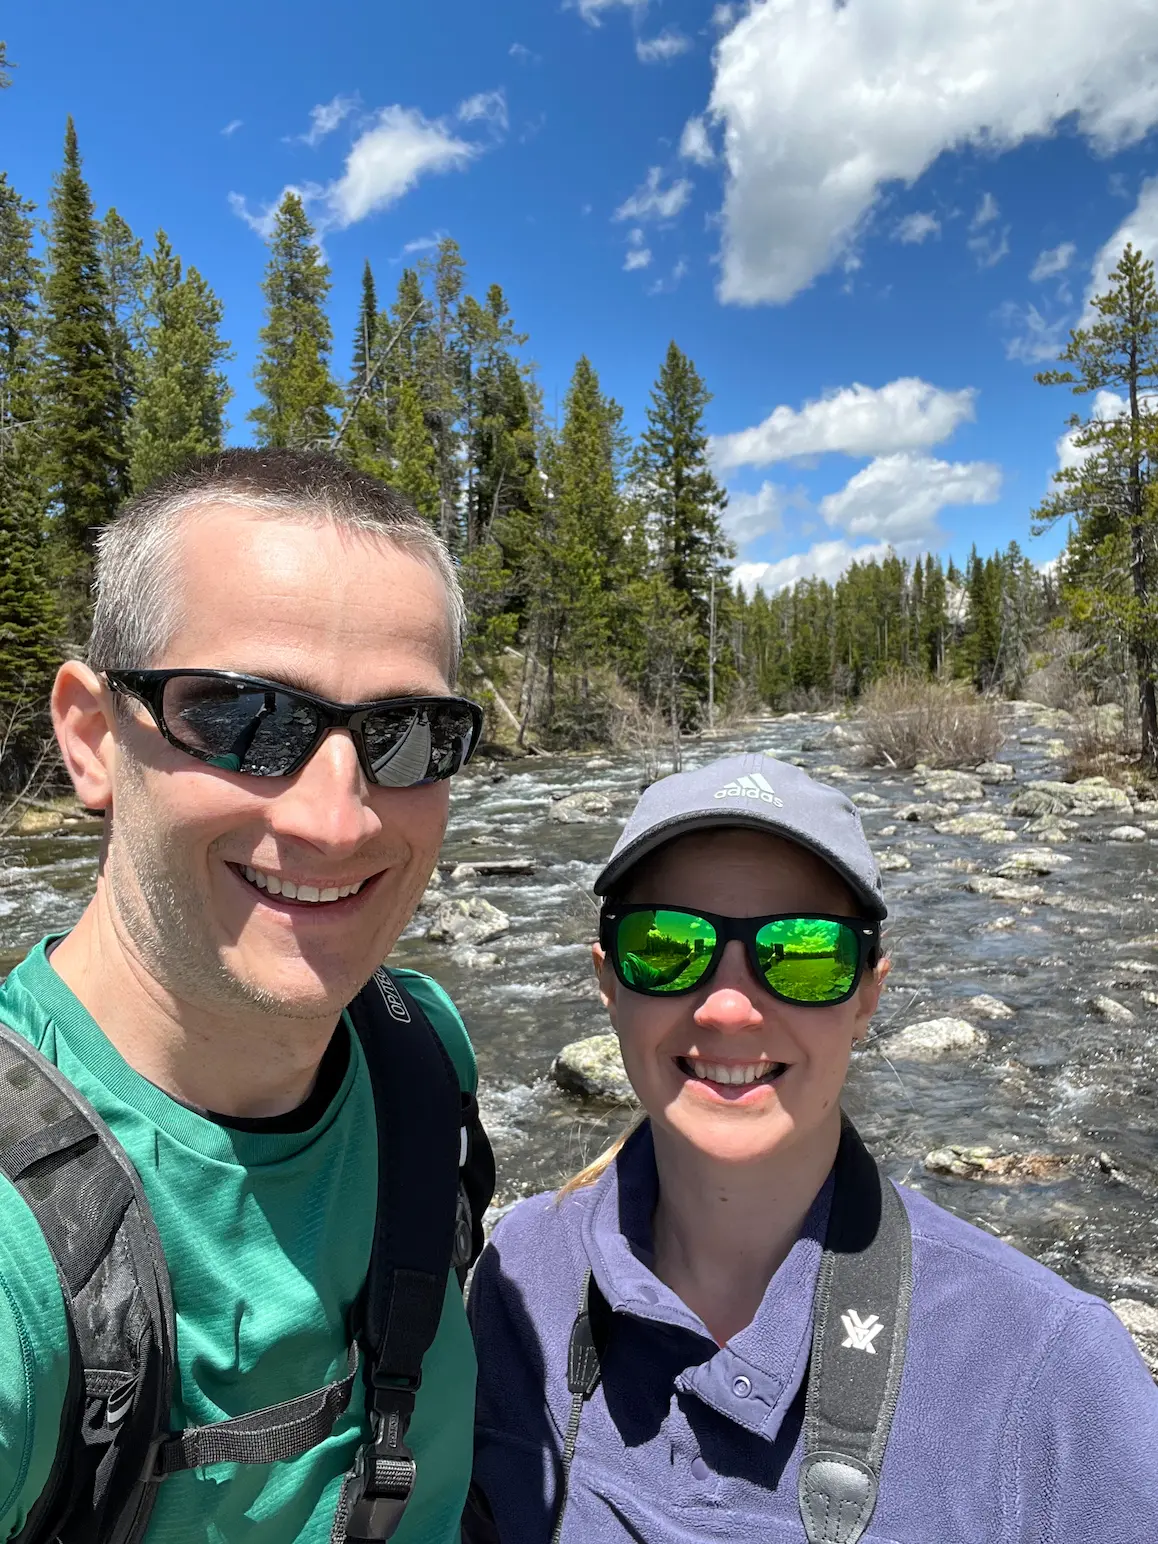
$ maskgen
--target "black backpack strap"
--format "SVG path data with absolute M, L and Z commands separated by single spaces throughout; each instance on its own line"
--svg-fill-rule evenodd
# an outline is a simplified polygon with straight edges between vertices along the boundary
M 827 1237 L 814 1298 L 813 1340 L 804 1417 L 804 1454 L 797 1486 L 800 1512 L 809 1544 L 856 1544 L 869 1524 L 878 1496 L 881 1466 L 900 1392 L 912 1293 L 911 1232 L 905 1207 L 894 1187 L 884 1179 L 848 1119 L 843 1123 Z
M 460 1162 L 468 1156 L 460 1084 L 451 1059 L 419 1003 L 383 969 L 376 973 L 349 1008 L 370 1072 L 378 1134 L 379 1189 L 373 1241 L 360 1327 L 372 1436 L 360 1451 L 345 1484 L 331 1535 L 333 1540 L 385 1541 L 398 1527 L 414 1486 L 415 1462 L 405 1440 L 421 1378 L 423 1358 L 435 1338 L 441 1318 L 459 1223 Z
M 168 1423 L 175 1337 L 172 1301 L 162 1248 L 138 1175 L 118 1141 L 82 1094 L 22 1036 L 0 1023 L 0 1170 L 19 1192 L 37 1220 L 57 1268 L 70 1336 L 70 1375 L 56 1457 L 49 1480 L 29 1512 L 17 1544 L 92 1544 L 95 1540 L 132 1544 L 144 1536 L 156 1491 L 146 1480 L 154 1435 Z
M 567 1380 L 572 1401 L 561 1458 L 556 1518 L 550 1544 L 559 1544 L 568 1496 L 570 1477 L 584 1405 L 598 1387 L 602 1373 L 601 1365 L 610 1332 L 612 1312 L 588 1267 L 582 1286 L 579 1311 L 573 1325 L 569 1344 Z

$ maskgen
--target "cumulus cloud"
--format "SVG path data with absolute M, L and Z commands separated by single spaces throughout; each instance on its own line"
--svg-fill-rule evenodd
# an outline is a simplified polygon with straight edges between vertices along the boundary
M 1078 431 L 1070 429 L 1057 440 L 1055 447 L 1058 459 L 1057 471 L 1075 470 L 1081 466 L 1090 454 L 1090 450 L 1079 448 L 1075 442 Z M 1092 405 L 1088 410 L 1090 417 L 1106 422 L 1123 415 L 1127 409 L 1126 400 L 1117 393 L 1103 389 L 1095 393 Z
M 638 59 L 643 63 L 666 63 L 691 49 L 691 39 L 674 28 L 667 28 L 651 39 L 637 38 L 635 47 Z
M 694 116 L 686 122 L 681 137 L 679 149 L 680 156 L 702 166 L 711 165 L 715 160 L 715 154 L 703 118 L 698 116 Z
M 615 211 L 614 220 L 625 220 L 672 219 L 683 210 L 691 196 L 692 184 L 686 179 L 677 179 L 666 188 L 662 186 L 663 176 L 661 167 L 651 167 L 649 171 L 645 183 Z
M 854 475 L 840 491 L 822 498 L 818 510 L 828 525 L 841 528 L 847 535 L 883 539 L 899 551 L 922 549 L 938 536 L 936 517 L 947 505 L 973 505 L 994 502 L 1001 489 L 1001 469 L 990 462 L 953 463 L 905 452 L 878 457 Z
M 976 392 L 971 388 L 946 392 L 918 378 L 906 377 L 876 389 L 857 383 L 808 402 L 799 410 L 780 405 L 758 426 L 712 439 L 712 459 L 721 470 L 836 452 L 857 456 L 868 456 L 930 447 L 947 438 L 961 423 L 974 419 Z
M 328 103 L 313 106 L 310 115 L 311 125 L 309 130 L 298 138 L 307 145 L 313 147 L 339 127 L 344 120 L 359 106 L 360 98 L 356 95 L 346 95 L 338 94 Z
M 1052 249 L 1043 250 L 1038 256 L 1029 276 L 1031 282 L 1041 282 L 1065 272 L 1070 265 L 1076 251 L 1076 245 L 1072 242 L 1065 242 Z
M 340 229 L 349 226 L 397 201 L 425 175 L 462 169 L 478 152 L 478 147 L 461 140 L 441 120 L 429 120 L 418 110 L 393 105 L 380 111 L 374 124 L 357 139 L 348 155 L 342 176 L 326 189 L 322 199 L 328 211 L 328 224 Z
M 457 111 L 458 120 L 465 123 L 484 121 L 503 131 L 508 128 L 508 114 L 505 92 L 501 89 L 476 93 L 462 102 Z
M 730 537 L 740 549 L 757 539 L 782 528 L 785 509 L 807 503 L 800 495 L 790 494 L 783 486 L 765 480 L 757 492 L 729 492 L 727 505 L 722 517 L 724 527 Z
M 880 561 L 890 553 L 889 544 L 884 542 L 856 545 L 843 540 L 830 540 L 815 544 L 804 552 L 769 562 L 751 562 L 735 565 L 731 571 L 732 581 L 740 585 L 749 596 L 758 588 L 772 594 L 805 578 L 818 578 L 833 582 L 854 562 Z
M 894 238 L 904 244 L 922 244 L 928 237 L 940 235 L 941 224 L 938 218 L 930 212 L 914 212 L 900 220 L 894 230 Z
M 756 0 L 717 45 L 710 111 L 725 124 L 728 182 L 723 211 L 721 299 L 737 303 L 786 302 L 841 258 L 869 218 L 882 189 L 892 182 L 913 183 L 941 153 L 970 144 L 997 153 L 1053 132 L 1066 119 L 1102 154 L 1138 142 L 1158 121 L 1158 38 L 1152 0 L 1119 0 L 1111 28 L 1097 6 L 1053 0 L 940 0 L 931 7 L 902 0 Z M 987 246 L 986 255 L 997 261 L 1001 240 Z
M 1152 259 L 1158 258 L 1158 176 L 1144 181 L 1135 207 L 1101 248 L 1093 263 L 1090 282 L 1086 297 L 1087 304 L 1093 295 L 1103 292 L 1108 287 L 1109 277 L 1128 243 L 1141 251 L 1144 257 Z

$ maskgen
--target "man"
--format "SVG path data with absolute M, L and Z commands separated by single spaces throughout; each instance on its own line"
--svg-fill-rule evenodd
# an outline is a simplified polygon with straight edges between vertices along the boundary
M 101 535 L 89 660 L 62 665 L 51 701 L 59 747 L 81 803 L 106 815 L 96 893 L 71 933 L 42 942 L 0 988 L 0 1019 L 37 1048 L 102 1115 L 141 1179 L 167 1262 L 177 1322 L 171 1429 L 213 1424 L 320 1389 L 346 1372 L 350 1313 L 366 1280 L 380 1176 L 374 1103 L 365 1057 L 343 1011 L 387 956 L 414 912 L 435 864 L 448 814 L 448 781 L 478 739 L 478 709 L 452 696 L 462 624 L 462 600 L 446 549 L 406 501 L 327 455 L 239 449 L 197 464 L 136 501 Z M 15 1539 L 54 1473 L 70 1369 L 69 1323 L 45 1232 L 14 1187 L 0 1177 L 0 1539 Z M 370 1425 L 360 1383 L 330 1433 L 292 1460 L 188 1467 L 158 1483 L 147 1538 L 168 1543 L 328 1541 L 345 1476 Z M 418 1476 L 395 1538 L 433 1544 L 455 1540 L 470 1469 L 475 1366 L 458 1285 L 450 1272 L 436 1336 L 426 1355 L 408 1440 Z M 432 980 L 405 973 L 405 987 L 438 1032 L 466 1094 L 474 1091 L 474 1056 L 457 1011 Z

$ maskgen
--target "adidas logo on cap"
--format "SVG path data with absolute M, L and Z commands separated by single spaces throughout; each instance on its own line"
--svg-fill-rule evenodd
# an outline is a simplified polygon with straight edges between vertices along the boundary
M 779 808 L 783 808 L 783 800 L 777 796 L 771 785 L 761 773 L 743 775 L 729 783 L 715 793 L 714 797 L 718 800 L 729 798 L 757 799 Z

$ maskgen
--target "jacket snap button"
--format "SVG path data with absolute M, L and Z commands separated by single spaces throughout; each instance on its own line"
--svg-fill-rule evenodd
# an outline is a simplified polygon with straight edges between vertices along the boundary
M 750 1380 L 746 1377 L 741 1375 L 735 1378 L 732 1386 L 734 1395 L 738 1398 L 747 1398 L 751 1391 L 751 1385 Z

